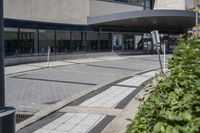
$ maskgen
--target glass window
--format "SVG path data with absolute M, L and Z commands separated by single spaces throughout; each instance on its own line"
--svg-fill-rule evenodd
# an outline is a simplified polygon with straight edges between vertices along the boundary
M 85 50 L 85 46 L 83 44 L 85 43 L 82 43 L 83 37 L 83 33 L 81 32 L 72 32 L 72 38 L 71 36 L 72 41 L 71 44 L 72 42 L 71 46 L 72 44 L 71 49 L 73 52 L 77 52 L 84 51 Z
M 18 40 L 18 29 L 16 28 L 4 28 L 4 39 L 5 55 L 6 57 L 11 56 L 17 56 L 19 55 Z
M 48 50 L 48 47 L 50 47 L 51 51 L 51 53 L 55 53 L 55 31 L 53 30 L 39 30 L 39 53 L 40 55 L 44 55 L 47 54 Z
M 29 29 L 20 29 L 19 37 L 19 41 L 20 51 L 21 56 L 26 56 L 35 55 L 33 54 L 37 55 L 38 51 L 38 43 L 37 30 Z
M 135 49 L 138 50 L 143 50 L 143 35 L 135 35 L 135 40 L 134 38 L 135 44 Z
M 61 31 L 56 31 L 56 54 L 68 53 L 70 50 L 70 32 L 66 31 L 63 31 L 59 30 Z
M 134 36 L 135 35 L 131 33 L 127 33 L 123 35 L 124 41 L 123 45 L 124 43 L 124 49 L 125 51 L 134 50 L 135 48 L 135 43 L 134 38 L 135 40 Z
M 112 49 L 112 41 L 110 35 L 111 37 L 110 33 L 100 33 L 100 51 L 111 51 Z
M 94 51 L 98 51 L 98 32 L 87 32 L 87 43 L 88 51 L 90 52 Z

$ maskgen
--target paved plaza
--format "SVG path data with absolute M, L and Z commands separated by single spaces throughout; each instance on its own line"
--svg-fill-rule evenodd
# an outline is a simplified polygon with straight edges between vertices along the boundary
M 50 68 L 46 68 L 48 63 L 37 63 L 27 64 L 9 67 L 6 67 L 6 98 L 7 104 L 11 105 L 16 107 L 18 112 L 25 112 L 34 113 L 45 108 L 50 105 L 86 90 L 91 88 L 102 83 L 111 81 L 121 76 L 128 75 L 128 74 L 144 70 L 155 69 L 159 68 L 157 56 L 124 56 L 120 57 L 116 56 L 110 57 L 104 57 L 85 59 L 68 60 L 56 61 L 50 63 Z
M 117 124 L 121 126 L 124 125 L 123 121 L 119 121 L 112 123 L 111 121 L 115 119 L 122 113 L 128 111 L 125 108 L 126 104 L 128 104 L 133 97 L 137 95 L 142 89 L 141 85 L 146 82 L 150 79 L 154 77 L 156 73 L 158 74 L 160 70 L 156 70 L 148 72 L 143 74 L 139 74 L 128 78 L 118 82 L 109 87 L 105 87 L 106 89 L 98 94 L 92 96 L 80 101 L 81 102 L 77 104 L 68 105 L 58 111 L 54 112 L 53 115 L 60 114 L 56 117 L 51 115 L 39 120 L 24 128 L 18 131 L 18 133 L 25 133 L 29 132 L 38 133 L 95 133 L 106 132 L 104 133 L 116 132 L 116 133 L 124 131 L 127 128 L 110 128 L 106 129 L 105 127 L 108 125 Z M 126 119 L 127 114 L 122 116 Z
M 47 63 L 44 62 L 40 63 L 25 64 L 16 66 L 6 67 L 5 71 L 6 75 L 6 103 L 17 108 L 17 114 L 31 114 L 33 115 L 48 108 L 57 103 L 64 101 L 64 100 L 80 94 L 85 91 L 90 91 L 94 88 L 107 83 L 113 83 L 111 87 L 107 86 L 102 92 L 92 94 L 92 96 L 86 96 L 86 98 L 80 100 L 69 106 L 66 106 L 57 112 L 58 116 L 52 119 L 47 118 L 47 122 L 42 121 L 38 126 L 38 122 L 29 129 L 29 127 L 19 131 L 19 133 L 33 132 L 37 133 L 50 132 L 52 133 L 57 132 L 82 132 L 80 130 L 87 132 L 96 132 L 102 130 L 106 122 L 107 124 L 117 116 L 128 103 L 139 91 L 141 84 L 147 81 L 155 75 L 155 73 L 159 72 L 159 66 L 158 57 L 155 55 L 143 55 L 139 56 L 114 56 L 85 59 L 63 60 L 50 62 L 50 67 L 47 67 Z M 135 76 L 129 76 L 127 75 L 143 72 Z M 129 77 L 120 81 L 119 82 L 120 77 Z M 66 120 L 59 123 L 58 120 Z M 70 120 L 77 123 L 71 123 Z M 117 79 L 117 82 L 113 82 Z M 167 56 L 168 59 L 170 56 Z

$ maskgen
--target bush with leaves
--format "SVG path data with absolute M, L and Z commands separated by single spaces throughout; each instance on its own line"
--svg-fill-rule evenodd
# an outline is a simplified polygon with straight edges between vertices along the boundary
M 132 124 L 128 127 L 127 133 L 151 133 L 149 132 L 158 133 L 200 133 L 200 39 L 195 38 L 187 40 L 180 38 L 180 43 L 174 50 L 172 58 L 169 60 L 168 67 L 170 71 L 170 75 L 163 80 L 159 81 L 153 92 L 151 92 L 151 95 L 147 101 L 143 103 L 137 115 Z

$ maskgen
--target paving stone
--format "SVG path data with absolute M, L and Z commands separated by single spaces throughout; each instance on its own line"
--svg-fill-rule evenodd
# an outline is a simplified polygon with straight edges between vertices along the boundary
M 34 132 L 37 133 L 42 133 L 47 132 L 45 133 L 51 132 L 52 133 L 61 132 L 65 132 L 76 133 L 83 132 L 81 133 L 87 132 L 100 122 L 106 116 L 102 115 L 89 114 L 79 113 L 66 113 L 66 114 L 55 120 L 47 125 L 46 125 Z M 65 120 L 65 122 L 63 123 L 59 123 L 55 121 L 61 120 Z M 70 118 L 68 119 L 66 121 L 66 118 Z M 71 118 L 68 117 L 71 116 Z
M 49 133 L 53 131 L 54 130 L 41 129 L 38 130 L 33 133 Z
M 61 125 L 54 130 L 56 131 L 62 131 L 69 132 L 77 125 L 67 124 L 63 124 Z
M 118 86 L 114 86 L 110 88 L 103 92 L 87 100 L 79 105 L 80 106 L 98 107 L 102 107 L 113 108 L 122 100 L 126 97 L 137 88 L 123 87 Z M 89 102 L 87 101 L 89 100 Z
M 142 76 L 137 76 L 135 77 L 134 77 L 130 79 L 120 82 L 118 85 L 132 86 L 139 86 L 143 83 L 145 82 L 149 79 L 151 78 Z

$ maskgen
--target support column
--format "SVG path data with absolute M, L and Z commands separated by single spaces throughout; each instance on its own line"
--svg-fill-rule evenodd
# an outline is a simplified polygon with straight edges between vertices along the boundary
M 5 106 L 5 85 L 4 81 L 5 83 L 4 78 L 4 52 L 3 39 L 4 41 L 3 36 L 3 31 L 4 25 L 3 20 L 4 22 L 3 15 L 3 0 L 0 0 L 0 110 L 3 110 Z
M 4 27 L 3 10 L 3 0 L 0 0 L 0 133 L 15 133 L 15 109 L 11 107 L 6 107 L 5 104 L 5 86 L 4 69 L 4 38 L 3 34 L 4 30 L 3 31 Z

